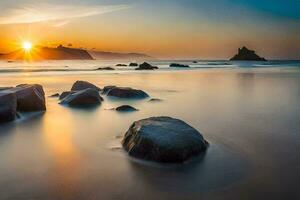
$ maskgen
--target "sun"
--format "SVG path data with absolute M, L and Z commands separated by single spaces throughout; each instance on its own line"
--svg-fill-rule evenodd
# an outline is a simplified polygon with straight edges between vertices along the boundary
M 32 43 L 28 41 L 24 41 L 22 44 L 22 48 L 26 51 L 30 51 L 32 48 Z

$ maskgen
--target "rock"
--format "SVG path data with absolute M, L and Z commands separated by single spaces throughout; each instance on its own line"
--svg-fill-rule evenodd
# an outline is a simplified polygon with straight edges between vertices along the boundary
M 116 70 L 114 68 L 110 67 L 100 67 L 95 70 Z
M 118 107 L 114 110 L 121 112 L 128 112 L 137 111 L 139 110 L 129 105 L 123 105 Z
M 124 67 L 128 65 L 124 64 L 116 64 L 116 66 L 124 66 Z
M 0 87 L 0 91 L 11 89 L 14 87 Z
M 198 63 L 198 61 L 193 61 L 193 63 Z
M 113 87 L 107 92 L 107 96 L 109 96 L 121 98 L 128 98 L 137 99 L 141 99 L 149 97 L 149 95 L 143 91 L 141 90 L 134 89 L 129 87 Z
M 181 162 L 185 161 L 191 157 L 197 155 L 206 150 L 208 143 L 198 131 L 184 122 L 180 120 L 169 117 L 152 117 L 150 118 L 144 119 L 134 122 L 126 133 L 122 141 L 123 148 L 128 152 L 130 156 L 136 157 L 138 158 L 160 162 Z
M 99 91 L 100 89 L 100 88 L 94 85 L 93 84 L 86 81 L 76 81 L 73 85 L 71 89 L 71 91 L 76 91 L 83 90 L 88 88 L 95 89 Z
M 67 105 L 76 107 L 77 106 L 89 106 L 101 104 L 101 101 L 103 101 L 103 98 L 99 95 L 99 91 L 95 89 L 89 88 L 86 89 L 71 93 L 61 100 L 60 104 L 67 104 Z
M 0 94 L 0 123 L 12 121 L 16 118 L 17 114 L 17 98 L 15 93 L 11 92 L 1 91 Z
M 59 97 L 59 101 L 60 100 L 64 98 L 70 94 L 73 93 L 75 93 L 75 91 L 65 91 L 61 93 Z
M 171 67 L 185 68 L 189 68 L 191 66 L 182 64 L 175 63 L 171 63 L 170 66 Z
M 238 60 L 242 61 L 240 60 L 251 61 L 266 61 L 266 59 L 257 55 L 254 50 L 249 50 L 248 48 L 244 47 L 238 49 L 238 54 L 237 54 L 229 60 L 235 61 L 233 60 Z
M 59 93 L 55 93 L 55 94 L 48 96 L 51 98 L 55 98 L 60 96 Z
M 17 110 L 20 111 L 44 111 L 46 110 L 45 99 L 45 94 L 42 86 L 37 84 L 21 84 L 23 85 L 19 85 L 14 88 L 6 90 L 15 93 L 17 98 Z
M 113 88 L 117 87 L 115 86 L 105 86 L 102 91 L 102 94 L 107 94 L 108 92 L 109 91 Z
M 139 67 L 134 70 L 151 70 L 158 69 L 158 67 L 154 66 L 153 66 L 150 64 L 146 62 L 145 62 L 140 65 L 139 66 Z
M 134 67 L 138 66 L 138 63 L 131 63 L 128 65 Z
M 152 98 L 148 101 L 151 102 L 159 102 L 164 100 L 157 98 L 156 98 Z

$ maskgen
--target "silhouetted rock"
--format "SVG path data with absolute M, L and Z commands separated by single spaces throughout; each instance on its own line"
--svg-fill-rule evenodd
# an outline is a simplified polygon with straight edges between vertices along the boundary
M 116 66 L 122 67 L 123 66 L 124 67 L 128 65 L 126 64 L 116 64 Z
M 139 65 L 137 64 L 139 63 L 131 63 L 128 65 L 133 67 L 134 65 L 134 67 Z
M 141 64 L 140 64 L 138 68 L 134 69 L 137 70 L 151 70 L 158 69 L 158 67 L 154 66 L 153 66 L 150 64 L 146 62 L 145 62 Z
M 198 61 L 193 61 L 193 63 L 198 63 Z
M 208 144 L 203 137 L 198 131 L 181 120 L 168 117 L 152 117 L 150 118 L 144 119 L 134 122 L 126 133 L 122 141 L 123 148 L 132 156 L 143 159 L 156 161 L 159 162 L 182 162 L 193 156 L 197 155 L 206 150 Z
M 105 86 L 102 91 L 102 94 L 107 94 L 108 92 L 109 91 L 113 88 L 117 87 L 115 86 Z
M 61 96 L 58 94 L 60 93 L 56 93 L 54 94 L 49 96 L 49 97 L 54 98 Z
M 237 54 L 229 60 L 237 60 L 254 61 L 266 61 L 266 59 L 262 57 L 259 57 L 255 52 L 255 51 L 247 49 L 246 47 L 243 47 L 238 49 L 238 54 Z
M 100 89 L 100 88 L 94 85 L 93 84 L 86 81 L 76 81 L 73 85 L 71 89 L 71 91 L 76 91 L 83 90 L 89 88 L 95 89 L 99 91 Z
M 171 63 L 170 66 L 171 67 L 185 68 L 189 68 L 191 66 L 182 64 L 175 63 Z
M 86 88 L 88 89 L 81 90 L 73 93 L 71 93 L 61 100 L 60 104 L 66 104 L 70 106 L 78 107 L 83 106 L 89 106 L 101 104 L 101 101 L 103 101 L 103 99 L 99 94 L 98 90 L 90 88 Z
M 110 67 L 100 67 L 95 70 L 116 70 L 114 68 Z
M 14 88 L 6 90 L 4 91 L 9 91 L 15 93 L 17 98 L 17 110 L 20 111 L 44 111 L 46 110 L 45 99 L 45 94 L 42 86 L 38 84 L 21 84 L 23 85 L 19 85 Z
M 123 105 L 118 107 L 114 110 L 121 112 L 130 112 L 137 111 L 137 109 L 129 105 Z
M 149 95 L 143 91 L 141 90 L 134 89 L 129 87 L 113 87 L 107 92 L 107 96 L 109 96 L 121 98 L 128 98 L 137 99 L 141 99 L 149 97 Z
M 11 121 L 12 121 L 16 118 L 17 112 L 17 99 L 16 94 L 12 92 L 2 91 L 0 93 L 0 123 Z

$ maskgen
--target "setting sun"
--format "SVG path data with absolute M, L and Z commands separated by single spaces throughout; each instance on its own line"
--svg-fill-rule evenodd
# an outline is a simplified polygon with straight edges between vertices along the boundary
M 22 44 L 22 48 L 26 51 L 30 51 L 32 47 L 32 43 L 28 41 L 24 41 Z

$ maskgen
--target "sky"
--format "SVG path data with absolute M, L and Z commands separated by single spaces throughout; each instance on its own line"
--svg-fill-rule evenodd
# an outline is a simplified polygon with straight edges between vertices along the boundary
M 181 59 L 185 58 L 210 59 L 227 59 L 236 53 L 238 47 L 246 46 L 255 50 L 260 55 L 270 59 L 300 59 L 300 0 L 159 0 L 63 0 L 42 0 L 38 1 L 32 0 L 0 0 L 0 52 L 4 53 L 12 51 L 20 47 L 22 41 L 28 40 L 37 45 L 54 47 L 60 44 L 74 46 L 72 47 L 117 52 L 139 52 L 148 54 L 157 58 Z

